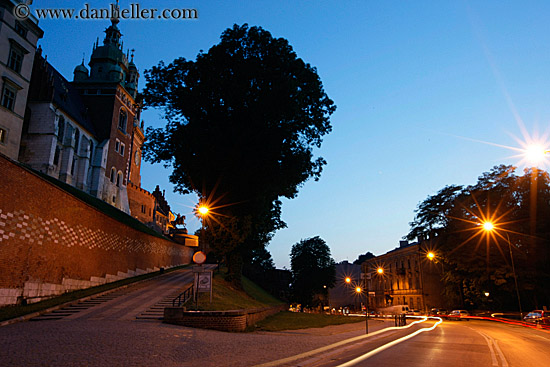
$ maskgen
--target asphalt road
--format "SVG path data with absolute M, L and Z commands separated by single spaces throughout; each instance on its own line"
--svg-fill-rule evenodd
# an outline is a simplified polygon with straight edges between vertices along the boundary
M 445 321 L 430 331 L 426 331 L 435 324 L 432 320 L 403 330 L 386 332 L 367 338 L 362 341 L 305 359 L 283 365 L 326 367 L 375 366 L 379 367 L 392 366 L 423 366 L 454 367 L 462 366 L 473 367 L 529 367 L 550 365 L 550 332 L 489 321 L 469 320 L 471 321 Z M 426 330 L 408 339 L 405 338 L 421 328 Z M 388 342 L 396 344 L 388 346 Z

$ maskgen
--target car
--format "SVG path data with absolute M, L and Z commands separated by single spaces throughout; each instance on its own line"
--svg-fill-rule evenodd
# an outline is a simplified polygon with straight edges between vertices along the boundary
M 445 317 L 448 315 L 448 311 L 445 309 L 437 308 L 433 308 L 429 311 L 428 315 L 430 316 L 434 316 Z
M 450 320 L 464 320 L 469 321 L 468 316 L 469 318 L 470 314 L 468 311 L 464 310 L 454 310 L 450 312 L 447 317 Z
M 550 311 L 544 310 L 534 310 L 530 312 L 525 316 L 524 315 L 523 321 L 527 322 L 531 322 L 533 323 L 550 325 Z

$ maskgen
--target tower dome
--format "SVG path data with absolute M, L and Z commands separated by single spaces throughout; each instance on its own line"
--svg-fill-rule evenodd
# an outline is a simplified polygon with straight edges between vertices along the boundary
M 84 60 L 80 65 L 76 66 L 73 72 L 74 77 L 73 80 L 76 81 L 82 81 L 88 79 L 89 72 L 85 65 L 84 64 Z

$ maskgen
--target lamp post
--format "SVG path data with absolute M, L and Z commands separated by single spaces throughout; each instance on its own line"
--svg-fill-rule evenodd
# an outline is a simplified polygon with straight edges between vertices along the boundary
M 197 207 L 196 206 L 196 211 L 197 215 L 201 218 L 201 239 L 199 247 L 201 251 L 204 250 L 203 244 L 205 236 L 204 231 L 204 224 L 205 218 L 208 214 L 210 210 L 209 209 L 206 205 L 202 204 Z
M 365 324 L 366 330 L 366 334 L 368 334 L 368 330 L 369 308 L 369 297 L 368 284 L 368 280 L 370 280 L 372 276 L 372 274 L 376 274 L 381 275 L 384 273 L 384 269 L 382 267 L 378 267 L 375 271 L 371 272 L 367 272 L 367 270 L 364 274 L 363 281 L 363 287 L 362 289 L 359 285 L 355 288 L 355 292 L 358 294 L 364 293 L 365 295 L 365 301 L 366 311 L 365 318 L 366 322 Z M 345 282 L 349 283 L 347 277 Z
M 517 280 L 517 275 L 515 269 L 514 261 L 511 242 L 508 233 L 506 233 L 506 237 L 509 249 L 513 274 L 515 283 L 516 293 L 518 304 L 520 314 L 520 318 L 523 319 L 523 315 L 522 310 L 520 297 L 518 285 Z M 496 231 L 495 225 L 491 222 L 490 221 L 482 222 L 483 230 L 487 232 L 491 232 Z
M 508 233 L 507 234 L 507 240 L 510 254 L 511 262 L 513 273 L 515 284 L 516 292 L 518 303 L 520 314 L 520 319 L 523 320 L 522 306 L 521 305 L 519 290 L 517 281 L 517 277 L 515 269 L 514 260 L 512 250 L 512 248 Z

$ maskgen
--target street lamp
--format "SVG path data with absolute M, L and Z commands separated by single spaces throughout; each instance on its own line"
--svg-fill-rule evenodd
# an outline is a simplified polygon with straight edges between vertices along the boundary
M 204 242 L 205 235 L 204 232 L 204 222 L 210 211 L 210 210 L 207 205 L 201 204 L 195 208 L 195 212 L 197 216 L 201 218 L 201 235 L 202 239 L 201 240 L 200 249 L 203 250 L 203 246 L 202 242 Z
M 369 299 L 368 284 L 368 280 L 370 280 L 372 276 L 372 274 L 379 275 L 383 275 L 384 273 L 384 269 L 380 266 L 378 267 L 377 267 L 376 271 L 370 272 L 365 272 L 363 276 L 363 283 L 364 285 L 362 289 L 359 285 L 355 289 L 356 293 L 359 294 L 364 293 L 365 295 L 366 315 L 365 313 L 366 325 L 365 323 L 366 330 L 366 334 L 368 334 L 368 330 L 369 308 Z
M 510 239 L 508 233 L 506 233 L 506 237 L 509 249 L 513 273 L 515 284 L 516 292 L 521 319 L 523 319 L 523 316 L 521 304 L 519 290 L 517 281 L 517 277 L 515 269 L 514 261 Z M 497 230 L 492 222 L 488 221 L 487 221 L 483 223 L 482 222 L 483 228 L 486 232 L 492 232 Z

